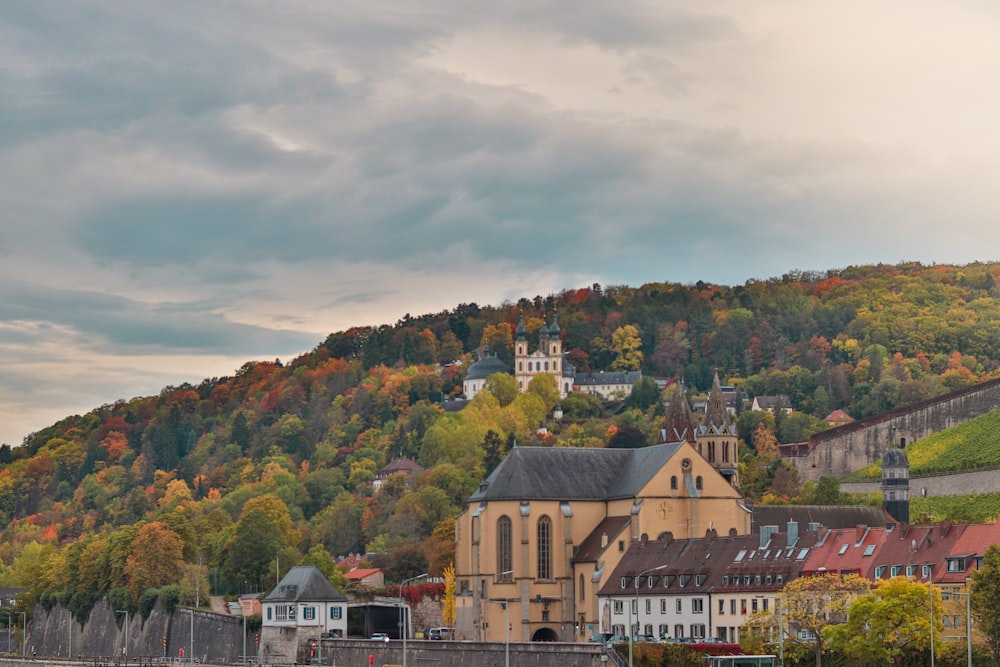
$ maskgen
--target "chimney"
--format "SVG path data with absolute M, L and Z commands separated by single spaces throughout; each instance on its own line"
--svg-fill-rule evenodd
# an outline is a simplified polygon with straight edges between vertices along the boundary
M 799 538 L 798 522 L 789 520 L 787 524 L 787 542 L 789 548 L 795 545 Z
M 778 532 L 778 526 L 774 525 L 761 526 L 760 539 L 760 548 L 765 548 L 771 540 L 773 534 Z
M 602 549 L 607 547 L 608 543 L 608 535 L 605 533 L 603 533 L 601 539 L 601 547 Z

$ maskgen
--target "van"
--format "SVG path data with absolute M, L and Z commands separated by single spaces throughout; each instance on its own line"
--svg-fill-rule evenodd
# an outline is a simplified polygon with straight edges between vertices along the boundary
M 437 627 L 428 629 L 427 639 L 432 640 L 454 640 L 454 628 L 448 627 Z

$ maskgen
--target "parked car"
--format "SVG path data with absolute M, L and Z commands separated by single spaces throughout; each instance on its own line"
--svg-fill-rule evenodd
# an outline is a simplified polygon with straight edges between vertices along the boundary
M 380 641 L 386 642 L 390 639 L 387 633 L 376 632 L 371 634 L 370 639 Z
M 430 628 L 427 634 L 427 638 L 431 640 L 454 640 L 454 628 L 448 627 L 437 627 L 435 628 Z
M 609 632 L 596 632 L 588 638 L 587 642 L 600 643 L 606 643 L 612 638 L 613 634 Z
M 627 636 L 617 635 L 613 635 L 606 640 L 606 645 L 610 645 L 622 643 L 626 643 L 630 640 Z

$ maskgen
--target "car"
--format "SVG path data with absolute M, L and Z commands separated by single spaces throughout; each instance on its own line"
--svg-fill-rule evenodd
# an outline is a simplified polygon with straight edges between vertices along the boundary
M 450 627 L 437 627 L 428 629 L 427 638 L 430 640 L 450 640 L 454 638 L 454 629 Z
M 608 632 L 597 632 L 590 636 L 587 640 L 587 642 L 600 643 L 605 643 L 609 641 L 613 635 Z
M 622 643 L 626 643 L 630 640 L 627 636 L 617 635 L 613 635 L 606 640 L 606 645 L 609 646 Z
M 341 639 L 341 634 L 339 630 L 337 631 L 328 631 L 321 633 L 320 638 L 323 639 Z
M 727 643 L 726 641 L 716 637 L 706 637 L 695 640 L 697 643 L 712 644 L 720 644 Z
M 388 642 L 390 636 L 386 633 L 377 632 L 371 634 L 370 639 L 379 641 Z

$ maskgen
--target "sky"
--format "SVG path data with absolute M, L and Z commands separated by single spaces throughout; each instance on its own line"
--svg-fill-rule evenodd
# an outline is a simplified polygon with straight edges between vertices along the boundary
M 786 273 L 882 262 L 962 263 L 997 260 L 1000 168 L 1000 4 L 983 0 L 721 1 L 717 2 L 548 0 L 491 4 L 451 0 L 172 0 L 168 2 L 105 0 L 4 0 L 0 5 L 0 442 L 12 444 L 64 417 L 178 384 L 232 374 L 248 359 L 289 359 L 318 345 L 330 332 L 448 309 L 466 301 L 494 305 L 585 286 L 704 281 L 733 285 Z

